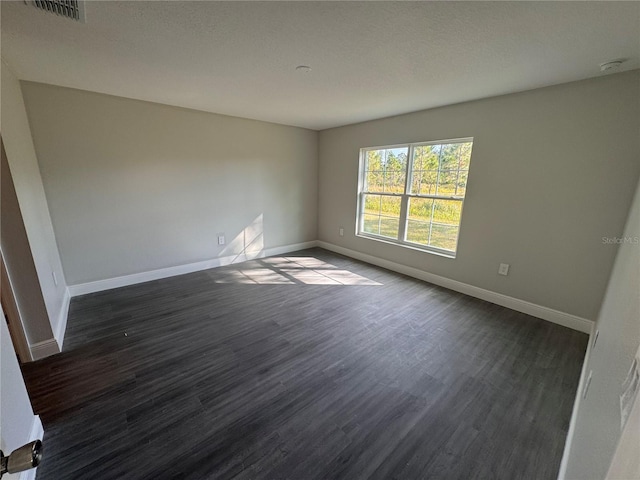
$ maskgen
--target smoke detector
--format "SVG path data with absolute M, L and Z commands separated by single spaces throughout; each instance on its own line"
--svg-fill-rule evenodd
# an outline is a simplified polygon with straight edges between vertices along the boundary
M 619 71 L 624 61 L 625 60 L 614 60 L 616 61 L 611 61 L 600 64 L 600 71 L 602 72 L 609 73 L 613 73 Z
M 43 11 L 54 13 L 62 17 L 65 17 L 85 24 L 85 17 L 84 0 L 24 0 L 27 5 L 31 5 Z

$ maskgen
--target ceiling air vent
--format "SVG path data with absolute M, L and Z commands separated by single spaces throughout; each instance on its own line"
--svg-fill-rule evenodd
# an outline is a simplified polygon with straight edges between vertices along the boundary
M 32 5 L 39 9 L 57 14 L 57 15 L 84 23 L 85 22 L 84 1 L 80 0 L 25 0 L 25 3 Z

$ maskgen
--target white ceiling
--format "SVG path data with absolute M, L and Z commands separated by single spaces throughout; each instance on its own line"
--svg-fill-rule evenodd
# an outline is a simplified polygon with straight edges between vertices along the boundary
M 625 58 L 624 70 L 640 68 L 640 2 L 203 2 L 87 1 L 85 25 L 41 11 L 21 1 L 1 2 L 2 57 L 21 79 L 54 84 L 161 103 L 315 129 L 320 129 L 601 75 L 598 64 L 614 59 Z M 308 74 L 295 71 L 297 65 L 310 65 L 312 69 Z

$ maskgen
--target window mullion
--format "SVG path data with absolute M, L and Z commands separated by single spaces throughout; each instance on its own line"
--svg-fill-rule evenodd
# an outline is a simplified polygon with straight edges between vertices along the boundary
M 436 186 L 435 193 L 437 198 L 439 191 L 439 186 L 441 170 L 442 162 L 442 151 L 443 149 L 441 144 L 440 149 L 438 157 L 438 165 L 436 181 Z M 435 208 L 435 202 L 437 201 L 434 197 L 432 204 L 431 214 L 429 224 L 428 245 L 430 245 L 431 241 L 433 226 L 433 220 Z
M 458 162 L 456 174 L 455 189 L 455 190 L 454 194 L 457 195 L 458 193 L 458 185 L 460 173 L 461 157 L 461 153 L 462 149 L 459 144 L 458 147 Z
M 407 158 L 405 174 L 405 186 L 401 201 L 401 205 L 398 234 L 398 240 L 405 241 L 406 237 L 406 233 L 408 212 L 408 196 L 412 180 L 413 160 L 413 145 L 409 143 L 407 151 Z
M 434 198 L 432 204 L 430 219 L 429 220 L 429 230 L 427 244 L 431 245 L 432 230 L 433 224 L 433 220 L 435 205 L 436 200 Z
M 438 162 L 436 182 L 435 193 L 437 196 L 439 193 L 439 185 L 441 170 L 442 150 L 442 145 L 440 145 L 440 149 L 438 157 Z
M 409 193 L 413 175 L 413 156 L 414 148 L 412 144 L 408 144 L 408 156 L 406 168 L 405 181 L 405 185 L 404 194 L 405 196 Z
M 407 218 L 408 204 L 408 195 L 402 195 L 400 215 L 399 230 L 398 239 L 402 241 L 406 239 Z

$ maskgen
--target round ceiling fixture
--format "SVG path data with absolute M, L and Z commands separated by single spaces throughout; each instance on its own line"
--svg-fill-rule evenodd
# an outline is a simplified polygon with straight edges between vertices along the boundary
M 601 72 L 605 72 L 612 73 L 619 70 L 624 61 L 625 60 L 617 60 L 613 61 L 607 62 L 600 64 L 600 70 Z
M 298 65 L 295 69 L 296 71 L 304 73 L 307 73 L 311 71 L 311 67 L 306 65 Z

